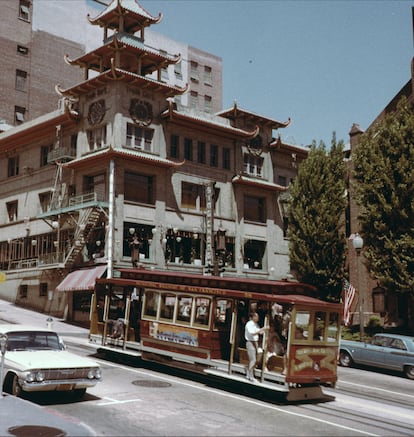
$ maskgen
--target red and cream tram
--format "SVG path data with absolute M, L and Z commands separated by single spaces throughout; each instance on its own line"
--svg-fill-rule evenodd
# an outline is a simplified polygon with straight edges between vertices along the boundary
M 120 277 L 109 279 L 97 279 L 92 301 L 90 335 L 92 340 L 100 343 L 101 350 L 117 350 L 121 353 L 135 353 L 144 359 L 161 361 L 177 367 L 180 363 L 195 364 L 194 368 L 216 376 L 251 384 L 245 377 L 247 361 L 244 336 L 244 326 L 251 312 L 259 313 L 259 325 L 270 327 L 261 338 L 255 375 L 261 386 L 270 389 L 286 392 L 288 400 L 314 399 L 323 397 L 321 385 L 335 386 L 337 378 L 337 357 L 342 305 L 317 300 L 315 287 L 296 282 L 259 280 L 186 274 L 139 269 L 120 269 Z

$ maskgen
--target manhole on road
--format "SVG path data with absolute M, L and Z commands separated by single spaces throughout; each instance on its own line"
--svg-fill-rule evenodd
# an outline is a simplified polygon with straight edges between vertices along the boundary
M 170 387 L 171 385 L 171 383 L 163 381 L 153 380 L 136 380 L 132 382 L 132 384 L 143 387 L 148 387 L 159 388 Z
M 29 436 L 34 437 L 64 437 L 67 435 L 65 431 L 61 429 L 52 427 L 45 426 L 31 425 L 26 425 L 22 426 L 15 426 L 8 428 L 8 432 L 12 435 L 19 437 L 25 437 Z

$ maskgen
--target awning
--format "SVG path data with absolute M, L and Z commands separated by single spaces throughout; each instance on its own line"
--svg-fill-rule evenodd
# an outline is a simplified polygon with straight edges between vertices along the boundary
M 66 276 L 60 284 L 56 287 L 55 291 L 59 292 L 60 291 L 91 290 L 94 290 L 95 282 L 96 278 L 100 278 L 104 273 L 108 267 L 106 265 L 102 265 L 91 269 L 78 270 L 70 273 Z

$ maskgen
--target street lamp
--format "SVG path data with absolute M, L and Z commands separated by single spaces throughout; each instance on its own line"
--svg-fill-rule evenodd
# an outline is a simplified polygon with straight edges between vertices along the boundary
M 4 362 L 4 357 L 6 352 L 7 342 L 8 338 L 6 334 L 0 334 L 0 348 L 1 354 L 0 375 L 0 398 L 3 398 L 3 382 Z
M 357 267 L 357 278 L 359 297 L 359 311 L 360 333 L 360 341 L 362 341 L 364 337 L 364 331 L 363 308 L 363 302 L 361 286 L 360 282 L 360 266 L 359 268 L 360 260 L 360 254 L 363 247 L 363 239 L 357 232 L 352 241 L 353 246 L 356 251 L 357 257 L 356 261 Z

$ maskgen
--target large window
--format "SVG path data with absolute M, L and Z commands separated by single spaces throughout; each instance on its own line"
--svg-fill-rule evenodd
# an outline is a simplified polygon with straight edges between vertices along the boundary
M 189 161 L 192 161 L 193 159 L 193 144 L 192 139 L 186 138 L 184 140 L 184 158 Z
M 182 187 L 181 206 L 184 208 L 189 208 L 199 210 L 205 210 L 206 206 L 206 200 L 205 196 L 204 187 L 201 185 L 194 184 L 186 182 L 182 182 Z
M 190 94 L 190 107 L 194 108 L 198 106 L 198 93 L 195 91 L 191 91 Z
M 24 122 L 25 120 L 25 118 L 26 108 L 18 106 L 15 106 L 15 111 L 14 115 L 15 121 L 16 124 L 20 124 Z
M 217 145 L 211 144 L 210 147 L 210 166 L 215 167 L 219 166 L 218 165 L 218 154 L 219 154 Z
M 126 201 L 130 201 L 135 202 L 149 204 L 154 204 L 155 200 L 154 191 L 154 177 L 149 175 L 134 173 L 126 172 L 124 178 L 124 196 Z
M 207 163 L 206 162 L 206 143 L 204 142 L 199 141 L 197 147 L 197 159 L 198 163 L 203 164 Z
M 8 157 L 8 177 L 12 177 L 20 175 L 19 174 L 19 156 Z
M 170 140 L 170 154 L 171 158 L 179 158 L 179 136 L 177 135 L 171 135 Z
M 231 164 L 230 157 L 230 148 L 225 148 L 227 147 L 223 148 L 222 155 L 223 159 L 222 160 L 222 165 L 223 169 L 230 169 Z
M 95 193 L 97 197 L 97 200 L 103 201 L 106 200 L 106 181 L 105 174 L 99 174 L 91 176 L 84 176 L 84 189 L 85 193 Z
M 15 86 L 16 90 L 22 91 L 26 91 L 27 85 L 27 72 L 22 70 L 17 69 L 16 71 L 16 75 Z
M 51 152 L 53 148 L 53 145 L 49 145 L 47 146 L 42 146 L 40 152 L 40 167 L 42 167 L 48 165 L 48 156 L 49 152 Z
M 128 122 L 127 127 L 127 131 L 126 146 L 141 150 L 147 151 L 148 152 L 152 151 L 152 142 L 154 133 L 153 129 L 142 127 L 136 126 Z
M 21 20 L 29 21 L 30 19 L 30 7 L 31 3 L 30 0 L 20 0 L 19 3 L 19 18 L 23 19 Z
M 212 68 L 209 66 L 204 66 L 204 84 L 208 85 L 212 85 Z
M 198 82 L 199 80 L 198 63 L 194 61 L 190 61 L 190 77 L 192 81 Z
M 41 212 L 46 212 L 48 211 L 51 200 L 51 192 L 49 191 L 47 192 L 39 193 L 39 199 L 41 210 Z
M 266 248 L 266 242 L 257 240 L 246 240 L 244 247 L 244 268 L 247 269 L 260 269 L 260 270 L 264 268 L 264 260 Z
M 106 126 L 101 126 L 101 127 L 91 130 L 90 129 L 87 133 L 89 148 L 91 151 L 105 147 L 107 142 L 106 131 Z
M 123 256 L 127 257 L 131 257 L 132 264 L 135 265 L 141 261 L 150 258 L 150 247 L 152 243 L 153 233 L 153 226 L 145 224 L 128 222 L 124 222 L 123 241 Z
M 265 198 L 251 196 L 245 195 L 244 198 L 244 219 L 247 221 L 253 221 L 262 223 L 266 223 L 266 202 Z
M 17 220 L 18 212 L 18 202 L 17 200 L 15 201 L 8 202 L 6 203 L 8 218 L 9 222 L 13 222 Z
M 259 156 L 255 156 L 248 153 L 244 154 L 244 172 L 249 175 L 258 177 L 262 177 L 263 159 L 263 158 Z

